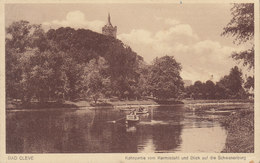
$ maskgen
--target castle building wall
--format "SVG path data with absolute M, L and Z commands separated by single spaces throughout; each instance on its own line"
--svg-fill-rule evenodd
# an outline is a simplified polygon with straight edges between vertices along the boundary
M 116 38 L 117 30 L 117 26 L 115 26 L 113 27 L 110 21 L 110 14 L 108 14 L 108 21 L 106 25 L 102 28 L 102 34 Z

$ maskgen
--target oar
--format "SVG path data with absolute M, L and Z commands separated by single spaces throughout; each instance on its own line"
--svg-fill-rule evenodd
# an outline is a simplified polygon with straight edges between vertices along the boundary
M 114 121 L 107 121 L 111 123 L 116 123 L 121 120 L 125 119 L 125 117 L 118 119 Z

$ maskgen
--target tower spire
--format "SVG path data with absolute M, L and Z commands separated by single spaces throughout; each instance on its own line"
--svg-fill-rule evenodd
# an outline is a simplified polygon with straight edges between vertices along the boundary
M 108 13 L 108 24 L 111 25 L 112 25 L 110 19 L 110 13 Z

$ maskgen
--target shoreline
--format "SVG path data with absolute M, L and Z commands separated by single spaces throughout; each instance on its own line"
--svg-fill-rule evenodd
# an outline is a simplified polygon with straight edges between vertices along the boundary
M 220 123 L 225 126 L 227 132 L 227 136 L 224 148 L 222 149 L 221 153 L 254 153 L 254 110 L 252 109 L 248 109 L 244 110 L 241 110 L 229 116 L 219 120 Z
M 142 106 L 146 107 L 161 106 L 171 106 L 186 105 L 194 107 L 202 106 L 221 105 L 232 105 L 249 104 L 253 104 L 255 103 L 251 100 L 242 100 L 230 99 L 227 99 L 223 100 L 187 100 L 175 101 L 171 101 L 168 103 L 159 103 L 153 100 L 135 100 L 115 101 L 103 102 L 95 104 L 87 101 L 80 101 L 74 102 L 70 101 L 66 101 L 63 103 L 49 102 L 42 105 L 38 103 L 32 103 L 29 105 L 24 106 L 15 101 L 7 101 L 6 105 L 6 109 L 7 111 L 16 110 L 37 110 L 66 109 L 83 109 L 81 108 L 87 109 L 112 108 L 116 108 L 135 107 Z

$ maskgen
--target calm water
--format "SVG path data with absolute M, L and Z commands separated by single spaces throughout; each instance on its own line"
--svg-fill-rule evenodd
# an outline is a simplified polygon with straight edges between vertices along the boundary
M 187 111 L 184 105 L 180 106 L 162 107 L 148 107 L 149 114 L 142 115 L 139 123 L 132 126 L 126 126 L 122 119 L 128 113 L 117 109 L 82 109 L 78 110 L 68 109 L 63 110 L 59 109 L 32 111 L 28 110 L 18 111 L 7 111 L 7 128 L 6 133 L 7 153 L 101 153 L 134 153 L 175 152 L 220 152 L 224 147 L 226 136 L 226 131 L 214 118 L 218 117 L 217 115 L 207 114 L 198 114 L 193 111 Z

